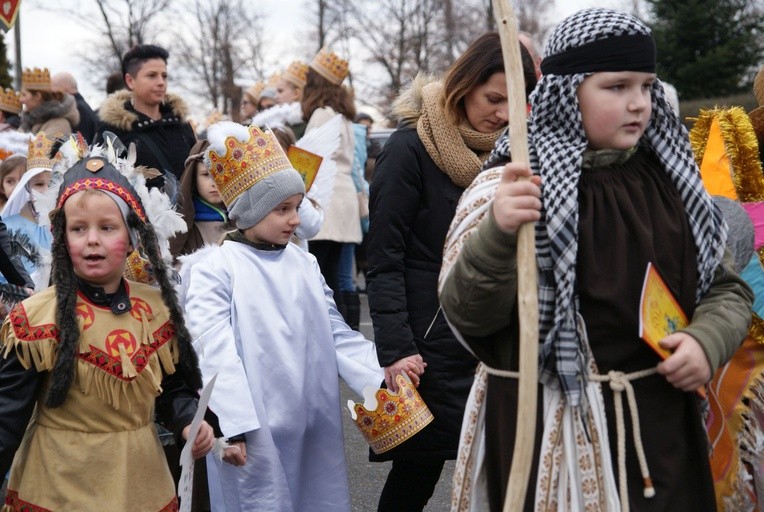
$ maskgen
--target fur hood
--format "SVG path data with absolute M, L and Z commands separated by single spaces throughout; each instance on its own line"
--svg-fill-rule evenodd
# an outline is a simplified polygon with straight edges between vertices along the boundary
M 21 127 L 23 131 L 27 132 L 31 131 L 33 127 L 38 126 L 52 119 L 61 118 L 65 119 L 71 126 L 72 130 L 79 124 L 80 117 L 77 108 L 75 98 L 71 95 L 65 94 L 62 101 L 52 100 L 46 101 L 28 112 L 24 112 L 21 117 Z
M 437 81 L 439 77 L 425 73 L 419 73 L 409 85 L 407 88 L 403 89 L 393 103 L 392 110 L 394 116 L 398 119 L 400 124 L 404 126 L 416 125 L 418 120 L 421 115 L 422 103 L 422 88 L 430 83 Z
M 115 92 L 106 98 L 102 104 L 99 111 L 99 119 L 106 124 L 114 126 L 123 131 L 132 131 L 133 125 L 139 118 L 138 114 L 133 110 L 129 110 L 124 106 L 130 99 L 132 95 L 131 91 L 127 90 L 121 90 Z M 185 123 L 188 113 L 188 109 L 185 103 L 179 96 L 168 93 L 165 98 L 165 102 L 159 107 L 163 117 L 174 116 L 178 117 L 181 123 Z

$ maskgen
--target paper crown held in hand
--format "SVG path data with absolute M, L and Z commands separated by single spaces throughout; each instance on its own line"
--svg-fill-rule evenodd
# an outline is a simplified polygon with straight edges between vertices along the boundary
M 395 377 L 399 390 L 397 394 L 393 393 L 386 389 L 376 389 L 367 386 L 364 390 L 364 405 L 348 400 L 348 407 L 359 430 L 371 447 L 375 454 L 381 454 L 397 446 L 410 438 L 420 431 L 434 419 L 432 414 L 424 402 L 411 381 L 406 375 L 402 374 Z

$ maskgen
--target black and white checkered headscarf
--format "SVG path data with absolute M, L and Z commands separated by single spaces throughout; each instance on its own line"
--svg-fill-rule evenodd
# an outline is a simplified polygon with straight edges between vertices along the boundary
M 531 112 L 528 129 L 531 169 L 542 177 L 543 196 L 541 218 L 536 227 L 536 246 L 539 271 L 540 358 L 542 382 L 552 383 L 557 379 L 572 406 L 581 404 L 583 382 L 587 375 L 585 359 L 576 327 L 577 300 L 575 293 L 578 227 L 578 188 L 583 156 L 587 143 L 576 93 L 578 87 L 591 72 L 615 69 L 611 61 L 604 70 L 601 62 L 581 59 L 580 47 L 610 38 L 651 35 L 649 28 L 631 15 L 601 8 L 593 8 L 580 11 L 562 21 L 552 34 L 545 50 L 545 60 L 558 54 L 575 55 L 582 61 L 572 63 L 573 67 L 581 71 L 563 74 L 544 74 L 530 98 Z M 640 143 L 654 152 L 679 193 L 684 204 L 697 249 L 698 300 L 707 292 L 725 247 L 726 228 L 719 210 L 704 189 L 692 152 L 686 130 L 667 102 L 661 84 L 656 80 L 652 87 L 652 116 Z M 506 134 L 499 141 L 487 165 L 509 155 L 509 143 Z M 635 70 L 626 63 L 622 71 Z

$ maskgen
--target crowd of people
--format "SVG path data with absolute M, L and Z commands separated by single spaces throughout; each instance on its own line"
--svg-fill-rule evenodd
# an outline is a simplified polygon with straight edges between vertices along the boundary
M 168 92 L 169 51 L 157 45 L 137 45 L 123 55 L 121 74 L 109 77 L 109 95 L 96 112 L 86 103 L 71 73 L 25 68 L 20 91 L 0 91 L 0 299 L 5 317 L 0 334 L 0 476 L 8 476 L 3 512 L 30 510 L 179 511 L 180 450 L 189 439 L 194 483 L 189 511 L 351 511 L 339 396 L 339 378 L 361 397 L 367 387 L 399 393 L 397 376 L 411 381 L 435 419 L 387 452 L 369 451 L 370 461 L 393 461 L 378 501 L 378 512 L 423 511 L 447 461 L 456 459 L 452 511 L 503 511 L 519 422 L 518 364 L 521 347 L 517 259 L 520 229 L 533 229 L 538 279 L 539 374 L 536 430 L 523 444 L 534 447 L 523 510 L 683 511 L 758 510 L 764 495 L 764 458 L 755 455 L 764 430 L 764 327 L 756 305 L 764 279 L 758 252 L 764 239 L 753 235 L 764 185 L 752 193 L 749 183 L 764 183 L 759 151 L 725 151 L 737 192 L 720 201 L 710 177 L 713 127 L 690 138 L 655 71 L 656 47 L 648 27 L 630 14 L 595 7 L 570 15 L 553 30 L 541 57 L 526 34 L 519 37 L 522 77 L 508 76 L 500 36 L 493 32 L 478 36 L 441 76 L 420 74 L 398 95 L 389 114 L 398 127 L 381 150 L 369 141 L 370 115 L 357 111 L 346 58 L 324 47 L 309 62 L 293 61 L 271 79 L 242 89 L 237 122 L 219 119 L 197 134 L 183 98 Z M 645 268 L 656 268 L 687 321 L 668 330 L 656 350 L 640 339 Z M 529 162 L 512 160 L 508 93 L 527 103 Z M 367 293 L 374 341 L 360 334 L 360 293 Z M 193 423 L 202 387 L 215 381 L 201 424 Z M 746 385 L 728 392 L 727 375 L 744 372 Z

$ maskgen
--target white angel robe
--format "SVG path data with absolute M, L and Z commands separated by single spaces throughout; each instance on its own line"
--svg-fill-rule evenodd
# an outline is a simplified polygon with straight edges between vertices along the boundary
M 282 250 L 260 250 L 240 242 L 226 241 L 220 246 L 205 249 L 187 259 L 183 264 L 181 296 L 185 303 L 186 320 L 194 341 L 205 383 L 218 374 L 209 407 L 219 416 L 221 429 L 226 437 L 246 433 L 247 462 L 244 468 L 218 462 L 219 476 L 227 512 L 248 511 L 294 512 L 298 511 L 331 512 L 350 511 L 350 502 L 342 430 L 338 374 L 360 395 L 365 385 L 379 386 L 384 378 L 372 342 L 347 326 L 337 309 L 313 256 L 292 243 Z

